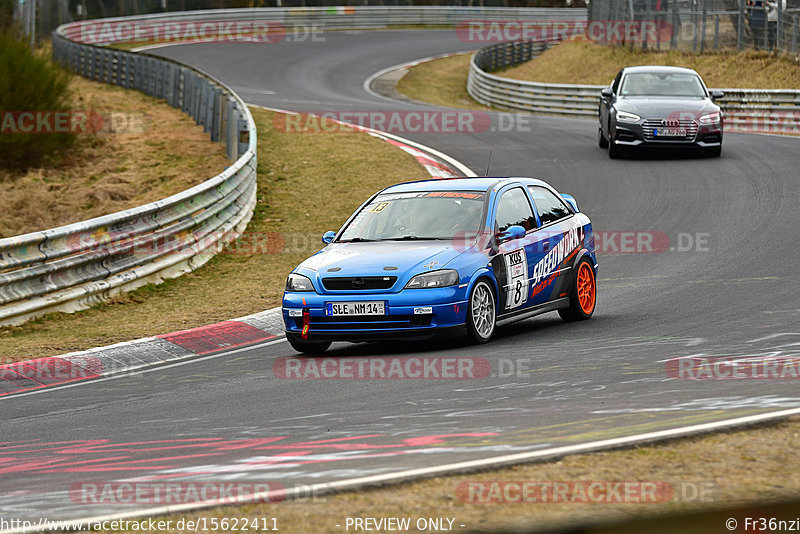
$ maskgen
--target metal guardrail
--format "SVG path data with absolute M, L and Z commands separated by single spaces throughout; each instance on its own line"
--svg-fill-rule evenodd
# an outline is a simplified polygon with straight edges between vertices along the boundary
M 91 306 L 122 292 L 196 269 L 243 231 L 252 215 L 256 200 L 256 127 L 248 108 L 232 90 L 208 75 L 184 65 L 151 55 L 126 52 L 71 42 L 64 36 L 62 27 L 53 33 L 53 57 L 71 70 L 88 78 L 138 90 L 166 101 L 190 115 L 216 141 L 224 145 L 232 165 L 216 176 L 190 189 L 150 204 L 53 229 L 0 239 L 0 325 L 20 324 L 30 318 L 54 311 L 73 311 Z
M 200 10 L 180 12 L 141 14 L 136 17 L 116 17 L 73 22 L 60 27 L 73 37 L 81 25 L 137 21 L 143 23 L 169 22 L 178 23 L 212 21 L 270 21 L 290 29 L 296 26 L 317 27 L 322 30 L 353 29 L 377 29 L 410 25 L 416 26 L 447 27 L 470 21 L 557 21 L 586 20 L 588 9 L 486 7 L 434 6 L 340 6 L 332 7 L 317 6 L 311 7 L 253 8 Z
M 599 94 L 604 85 L 583 85 L 540 83 L 512 79 L 495 75 L 488 72 L 517 65 L 538 55 L 555 43 L 539 41 L 501 43 L 485 47 L 475 52 L 471 58 L 467 83 L 467 91 L 473 99 L 485 105 L 509 110 L 551 114 L 570 117 L 597 118 Z M 800 133 L 800 90 L 789 89 L 767 90 L 757 89 L 723 88 L 725 96 L 719 103 L 726 115 L 726 131 L 788 133 Z

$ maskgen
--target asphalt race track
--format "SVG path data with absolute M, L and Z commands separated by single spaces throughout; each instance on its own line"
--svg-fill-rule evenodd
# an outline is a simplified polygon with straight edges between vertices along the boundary
M 0 501 L 5 514 L 26 518 L 74 518 L 137 510 L 124 504 L 84 504 L 69 491 L 88 481 L 255 481 L 292 487 L 402 471 L 711 422 L 800 406 L 800 393 L 794 380 L 676 380 L 667 376 L 666 360 L 682 356 L 779 357 L 800 355 L 800 277 L 798 139 L 727 133 L 721 159 L 655 154 L 613 161 L 597 146 L 595 121 L 524 115 L 509 129 L 494 112 L 491 128 L 476 133 L 397 133 L 450 155 L 482 175 L 491 148 L 491 175 L 540 176 L 564 192 L 573 194 L 600 232 L 645 232 L 670 240 L 659 253 L 618 253 L 610 250 L 622 234 L 610 236 L 600 259 L 598 307 L 592 321 L 566 325 L 553 313 L 501 328 L 491 345 L 475 346 L 458 343 L 388 345 L 334 344 L 328 356 L 383 356 L 467 357 L 490 362 L 491 376 L 467 380 L 287 380 L 274 376 L 273 361 L 296 353 L 282 340 L 129 376 L 3 399 L 0 429 Z M 249 103 L 289 110 L 422 110 L 425 106 L 390 100 L 364 90 L 363 81 L 381 69 L 431 55 L 469 49 L 451 30 L 326 33 L 322 42 L 184 44 L 151 51 L 198 67 L 227 83 Z

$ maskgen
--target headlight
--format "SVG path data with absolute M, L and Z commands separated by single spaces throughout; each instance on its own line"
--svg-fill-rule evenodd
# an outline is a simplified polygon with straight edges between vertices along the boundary
M 721 112 L 714 112 L 701 116 L 698 121 L 702 124 L 712 124 L 720 122 L 721 118 Z
M 439 270 L 417 275 L 410 280 L 406 286 L 406 289 L 423 288 L 434 288 L 451 286 L 457 284 L 459 280 L 458 272 L 454 270 Z
M 307 291 L 315 291 L 311 281 L 308 277 L 295 273 L 291 273 L 287 278 L 285 290 L 288 291 L 300 292 Z
M 635 114 L 623 111 L 618 110 L 616 114 L 617 120 L 621 122 L 638 122 L 642 118 Z

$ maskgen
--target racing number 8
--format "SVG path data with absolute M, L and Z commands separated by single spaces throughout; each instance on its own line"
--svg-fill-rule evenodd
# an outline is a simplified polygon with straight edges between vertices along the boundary
M 514 295 L 513 299 L 514 307 L 518 306 L 521 302 L 522 298 L 522 292 L 521 294 L 522 286 L 522 281 L 518 279 L 515 284 Z

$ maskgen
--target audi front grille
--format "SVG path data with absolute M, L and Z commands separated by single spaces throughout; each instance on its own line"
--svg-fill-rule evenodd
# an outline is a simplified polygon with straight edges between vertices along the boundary
M 648 141 L 694 141 L 698 128 L 698 124 L 692 119 L 648 119 L 643 122 L 642 128 L 644 139 Z M 654 136 L 654 129 L 670 129 L 685 130 L 685 136 L 672 137 L 668 136 Z

